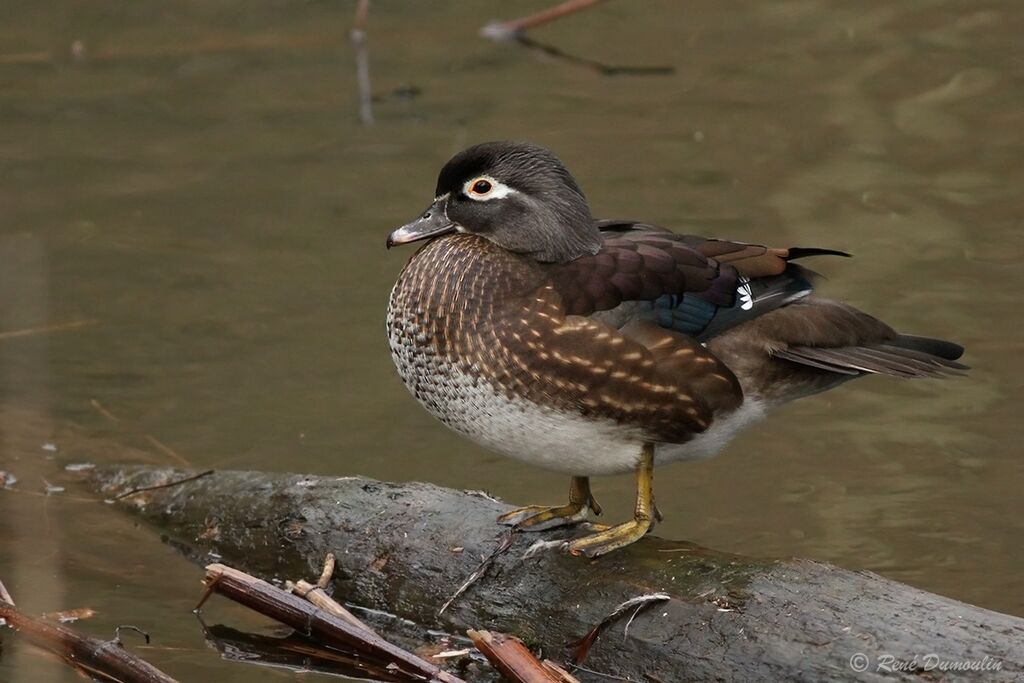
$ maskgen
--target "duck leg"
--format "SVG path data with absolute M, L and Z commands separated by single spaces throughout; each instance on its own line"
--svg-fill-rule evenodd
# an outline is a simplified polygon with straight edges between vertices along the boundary
M 570 541 L 567 545 L 567 550 L 574 555 L 581 555 L 593 558 L 630 544 L 642 538 L 653 526 L 656 519 L 662 517 L 654 504 L 653 487 L 654 446 L 646 443 L 636 469 L 637 494 L 633 520 L 610 527 L 605 530 Z
M 593 511 L 595 515 L 601 515 L 601 508 L 591 494 L 588 477 L 575 477 L 571 479 L 569 502 L 561 506 L 542 506 L 536 505 L 519 508 L 499 516 L 497 521 L 502 524 L 509 525 L 523 531 L 539 531 L 581 522 L 585 520 L 589 511 Z

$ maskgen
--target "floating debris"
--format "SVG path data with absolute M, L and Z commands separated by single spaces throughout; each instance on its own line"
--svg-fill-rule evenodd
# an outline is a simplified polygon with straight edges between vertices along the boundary
M 96 613 L 94 609 L 86 607 L 87 608 L 80 608 L 47 613 L 43 615 L 43 619 L 50 621 L 55 621 L 61 623 L 72 623 L 76 621 L 93 617 Z

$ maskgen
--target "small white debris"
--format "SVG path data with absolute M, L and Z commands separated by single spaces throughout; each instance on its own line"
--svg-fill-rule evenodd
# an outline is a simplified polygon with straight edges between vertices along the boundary
M 483 498 L 493 502 L 501 503 L 502 501 L 492 496 L 485 491 L 481 490 L 464 490 L 463 492 L 469 495 Z
M 469 654 L 473 651 L 470 647 L 465 649 L 455 650 L 448 650 L 432 655 L 432 658 L 437 659 L 445 659 L 464 656 Z
M 47 442 L 49 443 L 44 443 L 41 447 L 42 450 L 49 452 L 57 452 L 58 448 L 56 444 Z
M 93 469 L 97 466 L 92 463 L 72 463 L 65 466 L 65 470 L 71 472 L 76 472 L 89 470 Z
M 567 545 L 566 541 L 559 540 L 551 541 L 541 541 L 543 540 L 534 542 L 523 554 L 521 559 L 528 559 L 542 552 L 552 549 L 557 548 L 561 549 Z

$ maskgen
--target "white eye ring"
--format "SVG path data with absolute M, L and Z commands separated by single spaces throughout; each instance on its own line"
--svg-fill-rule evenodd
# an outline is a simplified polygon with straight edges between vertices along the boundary
M 489 201 L 493 199 L 498 199 L 506 197 L 517 192 L 516 190 L 490 176 L 482 175 L 473 178 L 465 183 L 463 187 L 463 194 L 471 199 L 478 201 Z M 485 192 L 478 192 L 474 187 L 481 182 L 489 184 L 489 189 Z

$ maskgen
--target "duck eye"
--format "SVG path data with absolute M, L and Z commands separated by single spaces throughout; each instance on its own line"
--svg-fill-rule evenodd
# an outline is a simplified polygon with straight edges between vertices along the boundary
M 492 184 L 488 181 L 484 179 L 481 179 L 474 182 L 471 187 L 471 193 L 479 195 L 485 195 L 492 190 Z

